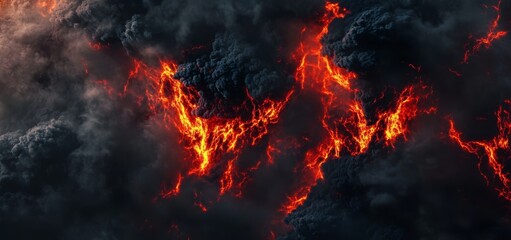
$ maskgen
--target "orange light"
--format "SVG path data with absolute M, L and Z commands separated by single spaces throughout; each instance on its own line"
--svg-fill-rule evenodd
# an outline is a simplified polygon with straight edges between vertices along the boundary
M 454 120 L 449 120 L 450 125 L 449 134 L 450 138 L 466 152 L 476 155 L 479 159 L 478 167 L 481 174 L 489 185 L 490 183 L 490 176 L 481 169 L 481 165 L 485 159 L 495 180 L 495 189 L 498 193 L 498 195 L 508 201 L 511 201 L 511 180 L 508 173 L 504 171 L 504 166 L 503 161 L 511 159 L 511 149 L 509 144 L 509 140 L 511 137 L 511 117 L 510 110 L 505 109 L 501 106 L 496 113 L 497 121 L 497 125 L 499 132 L 497 136 L 487 141 L 464 141 L 461 139 L 462 133 L 456 130 L 454 124 Z M 506 103 L 511 110 L 511 101 L 507 100 Z
M 41 15 L 46 16 L 50 14 L 54 11 L 58 4 L 58 0 L 37 0 L 36 5 L 40 10 Z
M 336 3 L 326 2 L 325 7 L 325 12 L 319 21 L 319 25 L 306 27 L 302 28 L 302 40 L 296 50 L 293 54 L 293 58 L 299 63 L 295 73 L 295 78 L 302 89 L 313 90 L 320 94 L 323 107 L 323 115 L 321 121 L 322 126 L 327 134 L 320 144 L 316 147 L 307 151 L 301 167 L 298 167 L 302 176 L 300 183 L 295 192 L 288 197 L 288 201 L 284 204 L 281 210 L 287 214 L 291 212 L 299 206 L 306 200 L 311 188 L 318 180 L 324 178 L 320 168 L 324 162 L 333 155 L 339 157 L 344 140 L 344 136 L 338 132 L 338 127 L 341 123 L 336 116 L 330 116 L 331 110 L 337 108 L 337 104 L 339 91 L 350 91 L 350 80 L 354 79 L 356 75 L 343 69 L 336 67 L 328 57 L 322 55 L 322 45 L 321 40 L 328 32 L 328 27 L 332 21 L 338 18 L 342 18 L 346 15 L 347 11 L 343 9 Z
M 386 143 L 387 145 L 394 146 L 395 141 L 398 137 L 402 137 L 406 140 L 407 139 L 406 135 L 408 131 L 408 122 L 412 119 L 416 117 L 418 113 L 424 113 L 428 114 L 436 111 L 436 107 L 432 107 L 428 109 L 420 109 L 418 105 L 421 99 L 421 98 L 425 98 L 429 95 L 429 91 L 424 94 L 420 95 L 416 91 L 423 90 L 427 90 L 426 86 L 420 85 L 413 85 L 404 89 L 400 95 L 397 101 L 396 107 L 393 111 L 385 112 L 380 114 L 379 118 L 384 120 L 386 124 L 384 131 Z
M 490 24 L 490 26 L 486 35 L 478 39 L 476 39 L 474 44 L 471 48 L 466 50 L 463 59 L 463 63 L 468 63 L 469 57 L 479 51 L 482 47 L 489 48 L 494 41 L 503 37 L 507 35 L 507 31 L 499 31 L 497 30 L 501 16 L 500 12 L 501 0 L 498 0 L 497 4 L 490 7 L 497 13 L 495 17 Z
M 129 87 L 135 79 L 145 79 L 149 83 L 145 93 L 149 108 L 152 113 L 162 115 L 167 127 L 173 127 L 178 130 L 182 137 L 181 142 L 188 154 L 187 158 L 191 163 L 191 167 L 186 174 L 191 175 L 203 176 L 208 175 L 211 169 L 216 166 L 224 163 L 223 158 L 228 157 L 232 159 L 227 164 L 220 180 L 220 195 L 226 194 L 234 185 L 239 186 L 238 181 L 246 181 L 242 178 L 238 180 L 237 176 L 245 176 L 240 172 L 236 172 L 236 160 L 244 147 L 256 145 L 268 132 L 269 125 L 277 123 L 280 115 L 294 91 L 291 91 L 281 100 L 264 99 L 260 104 L 247 93 L 247 100 L 244 104 L 244 108 L 250 111 L 249 117 L 224 118 L 220 117 L 203 118 L 194 114 L 198 106 L 199 93 L 194 89 L 185 85 L 173 77 L 177 70 L 177 64 L 170 61 L 160 61 L 160 69 L 151 67 L 136 59 L 123 90 L 125 96 L 129 91 Z
M 302 91 L 313 91 L 319 95 L 323 107 L 322 111 L 321 124 L 324 131 L 322 140 L 314 147 L 306 152 L 303 162 L 295 170 L 300 172 L 301 177 L 295 191 L 288 198 L 281 210 L 288 214 L 302 204 L 306 199 L 312 187 L 320 180 L 324 178 L 321 168 L 324 163 L 332 158 L 338 158 L 344 153 L 355 156 L 366 152 L 372 142 L 382 140 L 389 146 L 394 146 L 395 141 L 401 136 L 405 141 L 408 130 L 408 123 L 420 113 L 432 113 L 436 108 L 431 108 L 424 110 L 419 107 L 419 102 L 429 96 L 428 88 L 420 84 L 412 85 L 404 89 L 396 100 L 395 108 L 379 112 L 375 121 L 369 122 L 360 100 L 355 97 L 360 90 L 353 86 L 352 81 L 357 78 L 356 74 L 336 66 L 328 56 L 322 55 L 322 39 L 328 32 L 328 27 L 336 18 L 342 18 L 348 13 L 346 9 L 342 9 L 338 4 L 327 2 L 325 6 L 325 11 L 317 26 L 302 27 L 302 40 L 292 57 L 298 64 L 295 74 L 298 83 Z
M 179 174 L 175 186 L 171 189 L 166 191 L 165 188 L 160 194 L 160 196 L 163 198 L 168 198 L 176 195 L 179 194 L 181 185 L 183 179 L 182 175 Z

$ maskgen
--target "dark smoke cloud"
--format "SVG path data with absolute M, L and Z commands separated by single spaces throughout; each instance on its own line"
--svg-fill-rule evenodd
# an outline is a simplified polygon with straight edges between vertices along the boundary
M 141 1 L 95 0 L 87 0 L 83 1 L 67 1 L 58 6 L 53 17 L 59 22 L 74 28 L 85 30 L 93 40 L 103 42 L 121 41 L 124 46 L 130 50 L 141 50 L 149 46 L 165 51 L 180 51 L 184 46 L 189 47 L 199 44 L 210 44 L 217 33 L 228 32 L 242 32 L 247 35 L 257 36 L 260 43 L 272 38 L 287 38 L 276 31 L 285 31 L 284 27 L 290 27 L 289 21 L 304 18 L 309 18 L 315 12 L 321 9 L 323 2 L 318 0 L 310 1 L 305 0 L 293 1 L 261 1 L 245 0 L 241 1 L 227 0 L 213 2 L 204 0 L 182 1 L 145 0 Z
M 50 15 L 42 16 L 33 1 L 15 0 L 0 8 L 0 237 L 7 239 L 184 239 L 268 239 L 276 208 L 285 199 L 286 183 L 293 181 L 292 165 L 301 159 L 303 149 L 289 154 L 289 159 L 280 159 L 275 168 L 259 173 L 245 201 L 229 197 L 223 198 L 204 214 L 194 205 L 196 189 L 204 202 L 216 201 L 216 180 L 191 179 L 184 182 L 181 195 L 171 200 L 155 200 L 163 182 L 172 182 L 182 158 L 175 132 L 164 129 L 156 119 L 147 119 L 146 113 L 132 101 L 111 96 L 94 80 L 107 79 L 114 89 L 119 89 L 125 81 L 131 57 L 152 61 L 156 58 L 170 56 L 180 62 L 179 80 L 201 91 L 201 105 L 198 114 L 207 117 L 226 114 L 247 99 L 245 89 L 258 101 L 267 97 L 278 99 L 292 86 L 293 63 L 289 62 L 289 56 L 297 44 L 301 24 L 314 22 L 322 8 L 323 1 L 222 0 L 169 1 L 165 0 L 122 1 L 106 0 L 62 1 Z M 376 107 L 369 103 L 386 88 L 401 89 L 419 76 L 432 88 L 440 106 L 438 117 L 421 119 L 413 129 L 415 138 L 391 151 L 382 146 L 372 146 L 375 150 L 358 157 L 345 157 L 327 162 L 324 166 L 325 179 L 316 186 L 305 204 L 286 218 L 293 230 L 282 239 L 505 239 L 511 236 L 507 207 L 484 182 L 478 172 L 475 159 L 468 157 L 440 136 L 447 130 L 443 116 L 452 115 L 470 138 L 483 138 L 493 135 L 492 121 L 487 125 L 469 120 L 479 116 L 489 117 L 509 94 L 511 85 L 509 69 L 505 64 L 510 60 L 509 36 L 495 42 L 490 49 L 483 49 L 472 57 L 469 64 L 460 64 L 468 35 L 484 35 L 494 13 L 481 6 L 489 1 L 392 0 L 388 1 L 340 1 L 352 12 L 343 20 L 335 20 L 324 40 L 326 53 L 340 66 L 355 72 L 360 76 L 356 83 L 363 89 L 367 112 L 374 114 Z M 315 133 L 308 123 L 317 110 L 317 99 L 305 99 L 289 106 L 279 130 L 300 136 Z M 510 3 L 502 4 L 502 28 L 509 29 Z M 242 157 L 248 159 L 263 157 L 264 153 L 256 147 Z M 89 41 L 108 47 L 100 52 L 91 51 Z M 449 67 L 464 75 L 460 79 L 449 72 Z M 419 74 L 407 65 L 422 66 Z M 193 47 L 199 48 L 198 52 L 186 53 Z M 85 73 L 85 64 L 91 75 Z
M 213 43 L 212 51 L 208 57 L 198 59 L 194 62 L 182 65 L 182 69 L 176 74 L 177 78 L 182 80 L 185 84 L 190 85 L 201 91 L 202 102 L 201 106 L 198 110 L 199 114 L 208 116 L 228 113 L 232 112 L 226 108 L 224 102 L 231 104 L 230 109 L 241 104 L 247 100 L 247 93 L 239 89 L 247 89 L 249 95 L 255 99 L 260 101 L 267 98 L 283 97 L 282 94 L 290 90 L 293 83 L 293 76 L 286 75 L 277 68 L 271 66 L 277 64 L 269 59 L 266 62 L 262 60 L 266 56 L 256 56 L 261 54 L 257 47 L 246 43 L 241 43 L 239 39 L 232 35 L 218 36 Z M 216 109 L 223 107 L 223 109 Z

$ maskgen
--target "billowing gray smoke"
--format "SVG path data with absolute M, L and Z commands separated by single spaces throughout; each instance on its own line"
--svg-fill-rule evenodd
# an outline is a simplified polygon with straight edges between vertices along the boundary
M 284 239 L 506 239 L 511 237 L 508 206 L 484 181 L 477 170 L 477 160 L 454 146 L 445 135 L 448 127 L 445 117 L 453 117 L 469 139 L 484 139 L 495 135 L 493 113 L 504 99 L 511 98 L 511 70 L 506 65 L 511 59 L 508 35 L 472 56 L 468 64 L 461 64 L 469 35 L 483 36 L 495 15 L 493 10 L 483 6 L 496 4 L 496 0 L 436 0 L 340 1 L 351 13 L 344 19 L 334 21 L 324 41 L 324 52 L 339 66 L 356 72 L 359 77 L 356 81 L 368 115 L 374 117 L 376 108 L 372 103 L 382 92 L 398 90 L 419 78 L 433 89 L 439 113 L 414 121 L 409 142 L 397 144 L 395 150 L 375 144 L 368 153 L 355 157 L 346 156 L 327 162 L 323 167 L 325 178 L 313 189 L 305 204 L 284 219 L 292 229 L 288 231 L 276 222 L 278 210 L 293 182 L 293 166 L 306 149 L 298 149 L 294 159 L 279 159 L 275 166 L 257 173 L 243 200 L 228 196 L 216 203 L 217 179 L 185 180 L 180 196 L 167 200 L 157 199 L 162 183 L 172 179 L 183 162 L 177 133 L 164 128 L 131 98 L 120 98 L 99 83 L 103 79 L 115 90 L 122 89 L 134 57 L 151 63 L 168 56 L 181 64 L 176 78 L 200 91 L 200 106 L 196 114 L 205 117 L 219 116 L 231 117 L 239 113 L 232 109 L 247 100 L 247 92 L 258 101 L 268 98 L 279 99 L 293 86 L 296 63 L 289 58 L 298 44 L 302 24 L 315 24 L 325 2 L 318 0 L 273 1 L 269 0 L 178 0 L 82 0 L 61 0 L 50 13 L 39 9 L 37 0 L 0 1 L 0 239 L 240 239 L 266 239 L 274 229 Z M 317 114 L 318 100 L 310 95 L 289 105 L 276 130 L 300 136 L 320 128 L 311 125 Z M 511 3 L 502 2 L 500 28 L 509 30 Z M 264 158 L 264 149 L 256 147 L 241 156 L 245 159 Z M 195 204 L 197 191 L 203 203 L 214 202 L 205 214 Z M 90 43 L 103 45 L 102 51 L 91 50 Z M 476 121 L 477 117 L 491 119 L 486 122 Z

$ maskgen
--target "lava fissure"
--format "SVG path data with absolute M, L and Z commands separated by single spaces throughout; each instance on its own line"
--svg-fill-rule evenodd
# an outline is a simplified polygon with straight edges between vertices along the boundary
M 388 110 L 381 110 L 373 123 L 369 121 L 361 101 L 355 97 L 361 90 L 353 86 L 352 81 L 357 78 L 356 74 L 336 66 L 328 56 L 323 55 L 322 38 L 328 34 L 328 27 L 335 19 L 344 18 L 348 13 L 347 9 L 340 8 L 338 4 L 327 2 L 325 6 L 325 12 L 317 25 L 302 28 L 302 40 L 292 57 L 299 63 L 295 73 L 295 77 L 301 88 L 314 91 L 320 96 L 323 108 L 321 122 L 324 132 L 323 140 L 313 148 L 307 151 L 303 161 L 298 168 L 302 176 L 294 193 L 290 195 L 281 210 L 288 214 L 293 211 L 305 201 L 311 189 L 319 179 L 323 179 L 321 167 L 327 160 L 340 157 L 344 154 L 355 156 L 366 152 L 372 142 L 383 141 L 387 145 L 393 147 L 396 140 L 401 137 L 407 141 L 408 123 L 420 113 L 432 113 L 437 109 L 432 107 L 422 109 L 420 103 L 431 94 L 431 89 L 421 83 L 406 87 L 397 98 L 395 107 Z
M 511 178 L 504 168 L 504 161 L 511 159 L 511 150 L 509 140 L 511 137 L 511 101 L 507 100 L 506 102 L 507 108 L 501 106 L 495 114 L 497 121 L 498 135 L 489 140 L 473 141 L 466 141 L 462 139 L 462 133 L 455 128 L 454 120 L 450 119 L 449 121 L 450 125 L 449 134 L 450 139 L 466 152 L 476 155 L 479 160 L 478 167 L 481 174 L 486 181 L 487 184 L 494 183 L 499 196 L 510 202 L 511 200 Z M 482 165 L 483 163 L 487 165 L 488 171 L 483 170 Z M 486 172 L 491 171 L 490 174 Z
M 489 28 L 485 36 L 474 40 L 473 45 L 465 51 L 463 59 L 463 63 L 468 63 L 470 57 L 480 50 L 482 47 L 486 48 L 490 48 L 490 47 L 494 41 L 503 37 L 507 35 L 507 31 L 499 30 L 498 31 L 501 15 L 500 11 L 501 7 L 501 0 L 497 0 L 499 1 L 494 5 L 489 7 L 494 10 L 496 14 L 495 18 L 491 22 Z M 472 39 L 472 36 L 468 37 Z
M 203 118 L 194 114 L 198 106 L 199 93 L 194 89 L 185 85 L 173 77 L 178 69 L 178 65 L 170 61 L 160 61 L 160 68 L 151 67 L 136 59 L 124 88 L 124 95 L 128 94 L 130 84 L 137 79 L 144 79 L 148 81 L 145 97 L 151 114 L 161 114 L 167 127 L 174 126 L 182 136 L 181 142 L 187 151 L 191 166 L 185 174 L 189 175 L 203 176 L 208 175 L 212 169 L 220 164 L 225 164 L 224 171 L 220 180 L 219 196 L 223 195 L 235 186 L 239 186 L 238 182 L 245 182 L 246 173 L 238 171 L 236 163 L 238 158 L 244 148 L 248 146 L 254 146 L 267 134 L 269 125 L 277 123 L 280 115 L 294 91 L 289 92 L 282 100 L 265 99 L 259 103 L 247 93 L 247 100 L 244 105 L 243 109 L 249 109 L 249 113 L 247 118 L 238 117 L 232 118 L 213 117 L 209 118 Z M 236 195 L 241 195 L 241 189 L 236 189 Z M 163 196 L 170 196 L 176 194 L 167 194 Z M 228 161 L 223 160 L 230 157 Z M 171 191 L 176 192 L 176 188 Z

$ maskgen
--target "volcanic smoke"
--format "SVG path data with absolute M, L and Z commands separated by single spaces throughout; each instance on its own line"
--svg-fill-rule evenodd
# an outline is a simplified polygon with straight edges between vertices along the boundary
M 0 97 L 0 237 L 8 239 L 176 239 L 502 239 L 511 237 L 511 179 L 509 167 L 511 156 L 511 86 L 507 64 L 511 59 L 508 46 L 511 4 L 501 0 L 440 1 L 307 1 L 211 1 L 14 0 L 0 2 Z

